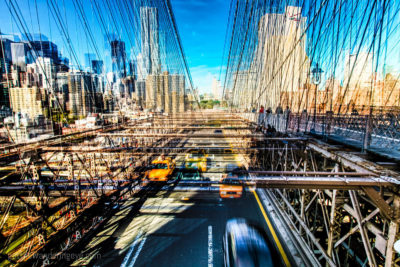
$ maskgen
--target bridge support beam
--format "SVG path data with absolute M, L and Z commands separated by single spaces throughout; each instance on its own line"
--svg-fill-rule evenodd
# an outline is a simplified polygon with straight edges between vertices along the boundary
M 396 220 L 392 220 L 389 225 L 388 238 L 387 243 L 385 263 L 385 267 L 389 267 L 393 266 L 393 261 L 395 254 L 394 248 L 394 244 L 398 235 L 399 231 L 399 216 L 400 202 L 400 198 L 399 196 L 395 196 L 393 203 L 393 207 L 397 212 L 396 216 Z

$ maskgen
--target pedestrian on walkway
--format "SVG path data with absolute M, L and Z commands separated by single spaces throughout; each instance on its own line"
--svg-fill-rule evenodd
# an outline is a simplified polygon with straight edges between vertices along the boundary
M 265 106 L 261 105 L 258 116 L 258 127 L 262 127 L 263 125 L 265 116 L 264 111 L 264 107 Z
M 286 106 L 286 108 L 284 112 L 283 113 L 283 119 L 284 123 L 283 128 L 284 126 L 284 131 L 286 131 L 289 125 L 289 118 L 291 111 L 289 107 L 290 106 Z
M 286 108 L 283 114 L 284 114 L 285 119 L 287 119 L 289 116 L 291 112 L 290 108 L 288 107 L 290 106 L 286 106 Z
M 276 109 L 276 112 L 274 113 L 278 114 L 282 114 L 283 112 L 283 110 L 280 104 L 279 104 Z

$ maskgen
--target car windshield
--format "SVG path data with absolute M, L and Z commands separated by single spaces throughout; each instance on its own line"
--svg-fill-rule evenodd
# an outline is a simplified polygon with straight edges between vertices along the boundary
M 192 158 L 195 158 L 202 157 L 202 154 L 190 154 L 191 159 Z
M 226 184 L 233 184 L 237 185 L 235 184 L 240 184 L 240 179 L 238 178 L 225 178 L 224 180 L 223 178 L 223 183 Z
M 197 173 L 185 173 L 183 174 L 182 175 L 182 180 L 197 180 L 201 178 L 199 174 Z
M 198 166 L 198 162 L 194 161 L 188 161 L 190 162 L 186 162 L 186 167 L 193 168 L 197 168 Z
M 156 163 L 158 164 L 154 164 L 152 167 L 152 169 L 168 169 L 168 165 L 165 163 Z

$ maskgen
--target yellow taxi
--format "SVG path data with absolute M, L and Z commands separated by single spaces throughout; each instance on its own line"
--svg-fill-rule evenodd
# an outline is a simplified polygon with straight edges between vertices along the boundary
M 176 165 L 175 161 L 174 161 L 170 158 L 159 158 L 159 159 L 152 161 L 152 163 L 150 167 L 150 170 L 146 172 L 145 177 L 146 178 L 150 181 L 168 181 L 169 177 L 171 176 L 175 169 Z
M 239 176 L 226 174 L 223 178 L 222 176 L 221 183 L 219 189 L 219 194 L 221 198 L 238 198 L 242 197 L 243 193 L 243 187 L 241 179 L 238 177 Z
M 192 151 L 192 152 L 186 155 L 185 162 L 185 167 L 186 169 L 197 170 L 201 172 L 205 172 L 207 169 L 207 163 L 208 155 L 203 152 L 205 151 Z

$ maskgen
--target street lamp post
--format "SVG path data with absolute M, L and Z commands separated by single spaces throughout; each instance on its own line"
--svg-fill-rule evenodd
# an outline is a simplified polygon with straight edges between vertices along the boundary
M 315 133 L 316 119 L 317 99 L 317 93 L 318 85 L 320 84 L 321 80 L 322 69 L 320 68 L 319 67 L 318 63 L 316 63 L 316 67 L 312 69 L 311 73 L 312 75 L 312 82 L 314 83 L 315 87 L 314 105 L 314 109 L 313 126 L 313 130 Z

